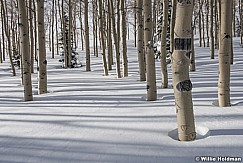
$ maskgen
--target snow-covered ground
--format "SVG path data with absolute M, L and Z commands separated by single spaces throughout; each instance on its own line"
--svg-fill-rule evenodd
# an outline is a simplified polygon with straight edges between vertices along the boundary
M 177 127 L 173 89 L 160 89 L 161 75 L 159 67 L 161 63 L 157 62 L 157 72 L 158 100 L 153 102 L 146 101 L 146 82 L 139 82 L 137 56 L 131 40 L 128 44 L 129 70 L 129 78 L 116 79 L 115 68 L 111 71 L 109 76 L 103 76 L 101 57 L 97 58 L 92 56 L 92 72 L 85 72 L 85 67 L 70 69 L 62 69 L 57 55 L 55 59 L 48 59 L 48 94 L 37 95 L 37 85 L 36 72 L 33 76 L 33 82 L 34 102 L 23 102 L 23 87 L 21 87 L 19 74 L 15 77 L 11 76 L 10 68 L 8 61 L 0 65 L 0 163 L 35 162 L 55 163 L 86 162 L 133 162 L 189 163 L 197 161 L 203 161 L 201 156 L 212 156 L 208 159 L 219 159 L 218 156 L 225 157 L 243 157 L 243 59 L 242 55 L 243 50 L 239 45 L 239 39 L 235 39 L 234 47 L 235 55 L 234 65 L 231 66 L 231 101 L 233 106 L 228 108 L 220 108 L 212 104 L 217 98 L 217 84 L 218 68 L 217 59 L 210 60 L 209 48 L 196 48 L 196 59 L 197 71 L 190 74 L 193 85 L 193 97 L 195 118 L 198 134 L 197 140 L 192 142 L 180 142 L 175 140 Z M 84 64 L 84 52 L 82 58 Z M 171 84 L 171 73 L 169 81 Z

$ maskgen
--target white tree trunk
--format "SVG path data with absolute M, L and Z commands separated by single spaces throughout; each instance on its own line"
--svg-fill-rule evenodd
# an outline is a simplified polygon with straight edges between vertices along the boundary
M 167 40 L 166 42 L 167 36 L 168 20 L 168 0 L 163 0 L 163 19 L 162 28 L 162 32 L 161 37 L 162 35 L 161 42 L 161 64 L 162 80 L 162 88 L 168 88 L 168 76 L 166 60 L 167 52 L 166 48 L 167 46 Z
M 102 11 L 103 13 L 103 4 L 102 0 L 100 0 L 98 1 L 99 7 L 99 18 L 100 24 L 99 22 L 100 30 L 101 42 L 102 52 L 103 68 L 104 72 L 104 76 L 108 76 L 108 70 L 106 58 L 106 53 L 105 44 L 104 35 L 103 20 Z
M 191 37 L 192 29 L 191 25 L 192 21 L 193 5 L 193 0 L 181 0 L 183 1 L 177 2 L 176 11 L 175 34 L 175 47 L 174 51 L 172 55 L 172 70 L 173 84 L 175 99 L 177 117 L 178 127 L 178 136 L 180 141 L 193 141 L 196 137 L 196 136 L 193 111 L 192 96 L 191 92 L 192 88 L 192 84 L 189 77 L 189 72 L 190 56 L 189 56 L 191 49 Z
M 25 0 L 18 0 L 19 10 L 19 17 L 20 23 L 19 21 L 20 35 L 20 45 L 23 64 L 23 75 L 24 93 L 24 100 L 27 101 L 32 101 L 33 99 L 32 90 L 31 71 L 30 50 L 29 52 L 29 40 L 28 25 L 28 21 L 27 17 L 25 4 Z
M 91 71 L 90 58 L 90 50 L 89 35 L 89 31 L 88 16 L 88 0 L 86 0 L 84 1 L 85 5 L 85 16 L 84 14 L 85 18 L 84 16 L 85 24 L 85 43 L 86 59 L 86 71 Z
M 155 62 L 153 45 L 152 32 L 153 28 L 152 19 L 152 4 L 151 0 L 143 0 L 144 19 L 144 42 L 145 48 L 146 62 L 147 80 L 147 99 L 148 101 L 152 101 L 157 100 L 157 94 L 156 81 Z
M 38 94 L 42 94 L 47 93 L 47 72 L 46 68 L 47 64 L 46 55 L 45 36 L 45 32 L 44 15 L 44 0 L 37 0 L 37 13 L 38 31 Z
M 225 107 L 230 106 L 230 58 L 231 54 L 232 30 L 232 0 L 220 0 L 221 4 L 221 15 L 220 21 L 221 19 L 220 26 L 220 36 L 219 57 L 219 71 L 218 90 L 218 94 L 219 106 L 221 107 Z
M 112 0 L 109 0 L 110 11 L 112 19 L 111 21 L 112 21 L 113 38 L 115 47 L 116 55 L 116 68 L 117 78 L 121 78 L 120 62 L 120 55 L 118 43 L 118 39 L 115 22 L 115 15 L 114 11 L 113 2 Z
M 126 29 L 127 31 L 126 25 L 127 27 L 126 18 L 125 4 L 125 0 L 121 0 L 121 6 L 122 22 L 122 60 L 123 64 L 122 62 L 123 66 L 123 77 L 127 77 L 128 75 L 128 65 L 127 50 L 126 35 L 127 34 Z
M 144 45 L 143 30 L 143 19 L 142 14 L 143 0 L 137 0 L 137 21 L 138 19 L 137 28 L 138 30 L 137 35 L 138 33 L 137 40 L 137 47 L 138 57 L 139 67 L 140 81 L 146 81 L 145 67 L 145 63 L 144 48 L 143 43 Z

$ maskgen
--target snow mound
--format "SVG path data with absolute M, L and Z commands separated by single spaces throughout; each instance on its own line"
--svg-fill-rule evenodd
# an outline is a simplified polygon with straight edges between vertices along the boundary
M 197 126 L 196 129 L 196 140 L 204 139 L 210 136 L 210 131 L 207 127 Z M 174 140 L 178 141 L 178 128 L 177 128 L 173 130 L 169 132 L 168 131 L 168 136 Z

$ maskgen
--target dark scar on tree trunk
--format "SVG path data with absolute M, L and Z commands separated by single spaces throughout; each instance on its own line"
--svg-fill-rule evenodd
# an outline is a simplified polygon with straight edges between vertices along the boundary
M 187 50 L 185 51 L 191 50 L 191 38 L 175 38 L 175 50 Z
M 190 80 L 186 80 L 181 82 L 180 82 L 176 85 L 176 89 L 181 92 L 187 92 L 192 90 L 192 84 Z

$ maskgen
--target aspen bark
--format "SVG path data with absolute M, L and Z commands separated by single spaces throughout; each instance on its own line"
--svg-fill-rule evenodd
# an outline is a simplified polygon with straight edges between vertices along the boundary
M 106 57 L 106 52 L 105 45 L 104 34 L 103 19 L 103 5 L 102 0 L 100 0 L 98 1 L 99 7 L 99 18 L 100 24 L 99 22 L 100 30 L 101 40 L 102 54 L 103 68 L 104 72 L 104 76 L 108 76 L 108 71 Z
M 112 20 L 112 24 L 113 36 L 114 41 L 116 56 L 116 70 L 117 78 L 121 78 L 120 62 L 120 55 L 118 43 L 118 39 L 115 22 L 115 15 L 114 11 L 113 2 L 112 0 L 109 0 L 110 12 L 112 17 L 111 22 Z
M 198 14 L 198 23 L 199 37 L 199 47 L 202 47 L 202 17 L 201 13 L 202 11 L 202 7 L 201 0 L 198 0 L 198 7 L 199 5 Z
M 4 9 L 1 3 L 1 18 L 2 22 L 1 20 L 2 30 L 2 60 L 5 61 L 5 50 L 6 52 L 5 47 L 5 37 L 4 30 L 5 32 L 4 25 L 4 13 L 3 9 Z
M 137 0 L 134 0 L 134 12 L 133 10 L 134 14 L 134 47 L 137 47 L 137 9 L 136 8 L 137 4 Z
M 174 30 L 175 24 L 176 10 L 176 5 L 177 1 L 176 0 L 172 0 L 172 8 L 171 15 L 170 30 L 170 52 L 173 53 L 174 49 Z
M 73 10 L 72 4 L 72 0 L 69 0 L 69 9 L 68 14 L 69 12 L 68 16 L 69 14 L 68 19 L 69 17 L 68 26 L 68 67 L 71 67 L 72 65 L 71 60 L 72 62 L 72 19 L 73 21 L 72 14 L 72 8 Z
M 210 55 L 211 59 L 214 59 L 214 47 L 215 49 L 214 45 L 214 41 L 213 26 L 214 26 L 213 19 L 213 12 L 214 0 L 210 0 L 210 6 L 209 4 L 210 8 Z
M 44 0 L 37 0 L 37 13 L 38 31 L 38 94 L 42 94 L 47 93 L 47 72 L 46 68 L 47 64 L 46 55 L 45 36 L 45 32 L 44 15 Z
M 240 35 L 240 42 L 242 46 L 243 42 L 243 10 L 242 12 L 243 4 L 243 0 L 241 0 L 240 4 L 241 6 L 241 12 L 240 16 L 241 16 L 240 22 L 241 26 Z
M 215 49 L 218 49 L 218 45 L 219 47 L 218 42 L 218 26 L 219 28 L 218 23 L 218 16 L 217 11 L 218 13 L 217 9 L 218 11 L 217 2 L 219 0 L 214 0 L 214 21 L 215 19 L 214 24 L 215 28 L 214 33 L 214 38 L 215 36 L 214 42 L 215 40 L 214 46 L 215 44 Z
M 149 101 L 153 101 L 157 100 L 157 96 L 156 77 L 155 62 L 153 45 L 152 32 L 153 28 L 152 19 L 152 5 L 151 0 L 143 0 L 144 19 L 144 42 L 146 59 L 147 83 L 147 100 Z
M 192 25 L 191 41 L 191 50 L 190 54 L 191 52 L 190 57 L 190 72 L 195 72 L 196 70 L 195 54 L 194 41 L 194 34 L 195 24 Z
M 191 38 L 192 28 L 191 28 L 193 8 L 193 0 L 183 0 L 177 2 L 176 11 L 175 34 L 175 47 L 174 51 L 172 55 L 172 70 L 173 84 L 175 100 L 177 117 L 178 127 L 178 136 L 180 141 L 190 141 L 195 140 L 196 136 L 194 119 L 192 99 L 192 96 L 191 92 L 192 88 L 192 84 L 189 77 L 189 68 L 190 60 L 189 56 L 191 49 Z
M 31 71 L 30 50 L 29 52 L 29 39 L 28 26 L 28 22 L 26 9 L 25 4 L 25 0 L 18 0 L 19 10 L 19 17 L 20 23 L 19 21 L 20 35 L 20 45 L 22 58 L 23 64 L 22 62 L 23 74 L 24 93 L 24 101 L 32 101 L 33 99 L 32 90 Z
M 143 21 L 142 14 L 143 0 L 137 0 L 137 22 L 138 20 L 137 27 L 138 30 L 137 35 L 138 33 L 137 40 L 137 47 L 138 59 L 139 67 L 140 81 L 146 81 L 145 66 L 145 59 L 144 50 L 143 43 L 144 45 L 143 30 Z
M 14 76 L 16 76 L 16 73 L 15 68 L 13 64 L 12 55 L 11 43 L 10 34 L 6 18 L 7 17 L 6 14 L 4 6 L 3 0 L 1 0 L 1 6 L 2 20 L 3 18 L 2 26 L 3 24 L 2 28 L 4 28 L 6 37 L 7 37 L 8 46 L 8 50 L 10 62 L 12 70 L 13 77 Z M 3 60 L 5 60 L 5 52 L 3 55 Z M 2 47 L 5 48 L 5 46 Z
M 108 56 L 108 66 L 109 70 L 112 70 L 113 60 L 112 47 L 113 49 L 112 42 L 112 21 L 111 23 L 112 19 L 111 14 L 110 10 L 111 11 L 109 3 L 109 1 L 107 1 L 107 6 L 108 10 L 107 17 L 107 40 Z
M 54 21 L 55 15 L 55 6 L 56 8 L 55 4 L 55 0 L 52 0 L 52 5 L 51 20 L 51 25 L 52 23 L 51 28 L 51 48 L 52 58 L 55 58 L 55 47 L 54 40 L 55 40 L 54 37 L 55 39 L 54 34 L 54 30 L 55 24 L 54 26 L 55 19 Z
M 30 43 L 30 51 L 31 67 L 31 72 L 34 73 L 34 45 L 33 30 L 33 19 L 32 6 L 32 2 L 33 1 L 29 0 L 29 11 L 28 9 L 29 15 L 28 13 L 29 17 L 29 35 L 30 39 L 29 37 Z
M 127 77 L 128 75 L 128 65 L 127 50 L 126 35 L 127 34 L 126 29 L 126 24 L 127 26 L 126 19 L 125 3 L 125 0 L 121 0 L 121 10 L 122 18 L 121 16 L 122 24 L 122 57 L 123 73 L 123 77 Z
M 206 39 L 207 37 L 206 47 L 210 47 L 209 43 L 210 45 L 209 40 L 210 40 L 209 33 L 209 29 L 210 31 L 209 26 L 209 11 L 210 13 L 209 8 L 209 2 L 208 1 L 210 0 L 206 0 L 205 3 L 206 17 Z
M 232 27 L 232 0 L 220 0 L 221 4 L 221 15 L 220 21 L 221 19 L 220 26 L 220 36 L 219 57 L 219 70 L 218 91 L 218 96 L 219 106 L 222 107 L 226 107 L 230 106 L 230 57 L 231 55 Z
M 163 20 L 162 24 L 161 45 L 161 64 L 162 80 L 162 88 L 168 88 L 168 76 L 166 60 L 167 52 L 166 48 L 167 44 L 166 40 L 167 38 L 168 19 L 168 0 L 163 0 Z
M 88 0 L 86 0 L 84 1 L 85 11 L 84 19 L 85 23 L 85 43 L 86 59 L 86 71 L 91 71 L 90 58 L 90 49 L 89 34 L 89 30 L 88 15 Z

